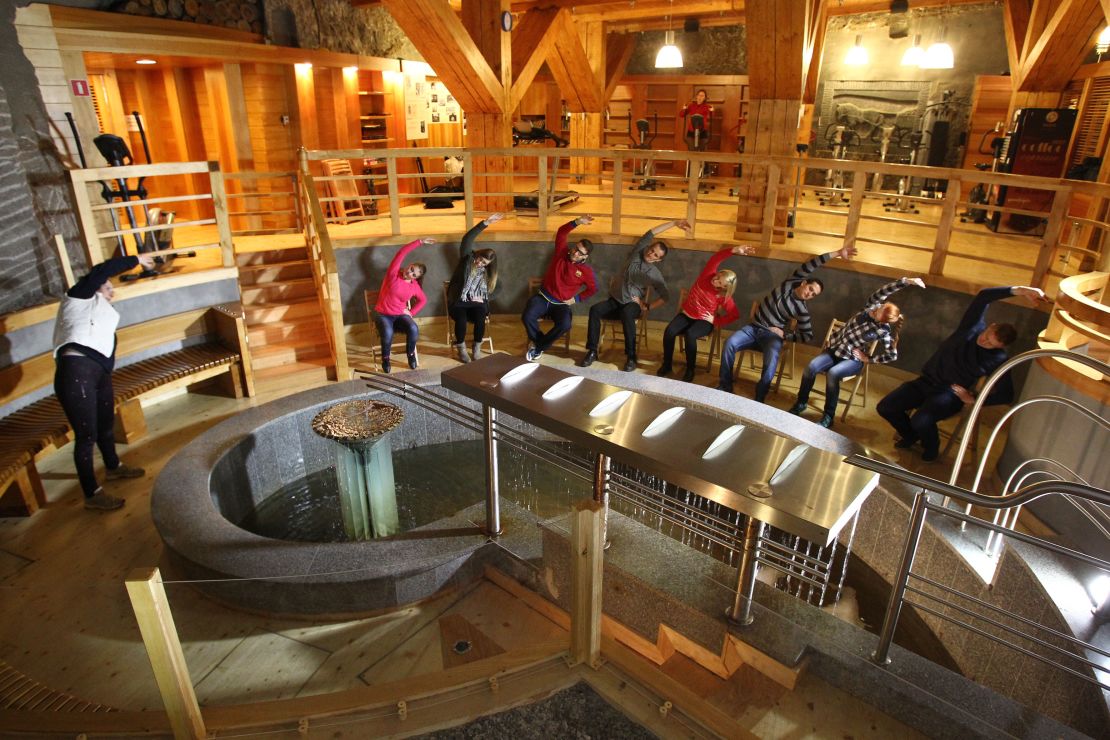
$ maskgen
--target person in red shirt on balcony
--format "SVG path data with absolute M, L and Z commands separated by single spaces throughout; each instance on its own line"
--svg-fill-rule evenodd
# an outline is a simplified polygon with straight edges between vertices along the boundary
M 678 115 L 684 119 L 684 136 L 687 142 L 688 149 L 692 151 L 704 151 L 708 144 L 709 134 L 713 108 L 707 101 L 707 93 L 705 89 L 700 89 L 695 92 L 694 100 L 686 104 Z M 695 115 L 702 116 L 702 122 L 700 134 L 695 138 Z
M 571 230 L 580 225 L 587 225 L 593 222 L 593 216 L 585 215 L 566 223 L 557 231 L 554 252 L 540 289 L 526 304 L 521 319 L 526 329 L 529 342 L 526 358 L 529 362 L 535 362 L 557 339 L 570 330 L 572 323 L 571 306 L 592 296 L 597 290 L 595 273 L 591 267 L 585 264 L 594 248 L 590 239 L 582 239 L 568 247 L 568 237 Z M 539 320 L 549 317 L 554 323 L 553 328 L 545 333 L 540 331 Z

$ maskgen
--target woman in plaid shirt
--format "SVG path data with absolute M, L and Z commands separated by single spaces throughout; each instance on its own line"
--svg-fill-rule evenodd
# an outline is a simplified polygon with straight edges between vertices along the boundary
M 803 374 L 797 400 L 789 412 L 797 415 L 806 411 L 808 397 L 818 373 L 826 372 L 826 389 L 823 415 L 819 424 L 826 428 L 832 428 L 839 397 L 839 386 L 842 379 L 857 374 L 866 363 L 886 364 L 897 359 L 897 333 L 904 319 L 898 306 L 886 300 L 901 288 L 912 284 L 924 289 L 925 285 L 921 279 L 904 277 L 882 287 L 870 296 L 864 309 L 855 315 L 830 337 L 828 344 L 809 364 Z M 872 343 L 876 343 L 870 354 L 868 350 Z

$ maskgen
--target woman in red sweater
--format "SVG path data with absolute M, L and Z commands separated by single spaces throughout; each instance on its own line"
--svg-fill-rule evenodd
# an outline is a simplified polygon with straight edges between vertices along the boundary
M 434 244 L 436 239 L 424 238 L 409 243 L 402 247 L 390 263 L 382 282 L 378 300 L 374 308 L 376 322 L 381 340 L 382 368 L 385 373 L 391 372 L 390 348 L 395 330 L 399 328 L 406 336 L 406 350 L 409 368 L 417 369 L 416 344 L 420 330 L 412 317 L 420 311 L 427 302 L 421 283 L 427 268 L 423 263 L 415 262 L 403 267 L 402 263 L 406 255 L 418 246 Z
M 721 250 L 709 260 L 687 295 L 678 313 L 665 329 L 663 340 L 663 362 L 656 375 L 667 376 L 673 371 L 672 364 L 675 341 L 678 335 L 684 335 L 686 359 L 686 369 L 682 379 L 688 382 L 693 380 L 696 366 L 697 340 L 710 334 L 715 326 L 722 326 L 739 319 L 739 313 L 732 298 L 736 285 L 736 274 L 731 270 L 717 270 L 721 263 L 731 255 L 750 255 L 754 250 L 749 246 L 737 246 Z
M 684 136 L 687 142 L 688 149 L 692 151 L 704 151 L 708 144 L 713 108 L 707 101 L 707 92 L 703 89 L 698 89 L 695 94 L 694 100 L 686 104 L 678 115 L 684 119 Z M 701 116 L 702 120 L 699 127 L 700 132 L 695 143 L 695 115 Z

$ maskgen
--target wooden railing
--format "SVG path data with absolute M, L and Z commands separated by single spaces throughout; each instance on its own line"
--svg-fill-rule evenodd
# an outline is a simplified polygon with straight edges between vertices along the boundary
M 377 215 L 355 217 L 352 221 L 383 222 L 366 231 L 351 229 L 335 235 L 338 247 L 360 245 L 360 234 L 397 235 L 428 231 L 421 219 L 436 217 L 437 231 L 445 227 L 444 217 L 453 215 L 461 231 L 490 209 L 475 209 L 475 203 L 493 204 L 499 210 L 513 210 L 512 197 L 536 189 L 535 214 L 517 218 L 536 218 L 534 231 L 549 231 L 555 191 L 575 189 L 579 196 L 562 214 L 590 213 L 598 219 L 593 229 L 615 234 L 638 233 L 653 221 L 686 217 L 694 226 L 695 239 L 715 243 L 754 243 L 769 253 L 829 251 L 849 242 L 861 247 L 860 262 L 885 270 L 943 278 L 953 285 L 995 282 L 1036 285 L 1053 292 L 1059 279 L 1094 269 L 1110 269 L 1110 254 L 1105 245 L 1110 225 L 1104 214 L 1110 185 L 956 169 L 870 162 L 731 154 L 615 149 L 592 150 L 521 148 L 476 150 L 449 148 L 319 151 L 307 152 L 306 160 L 371 158 L 386 163 L 385 172 L 351 176 L 367 204 L 375 203 Z M 414 158 L 463 157 L 466 186 L 462 212 L 419 209 L 420 202 L 439 195 L 420 192 L 419 179 L 437 185 L 445 174 L 417 174 Z M 486 155 L 513 157 L 512 191 L 494 190 L 485 185 L 504 173 L 476 171 L 473 164 Z M 969 200 L 970 193 L 1030 191 L 1045 204 L 1035 210 Z M 656 190 L 643 190 L 642 163 L 654 164 Z M 571 159 L 587 163 L 585 172 L 567 171 Z M 323 204 L 330 200 L 325 193 L 317 193 Z M 329 231 L 339 219 L 326 219 Z

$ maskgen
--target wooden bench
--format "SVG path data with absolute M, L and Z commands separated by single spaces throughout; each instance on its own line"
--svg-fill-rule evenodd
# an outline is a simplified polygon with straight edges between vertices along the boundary
M 156 389 L 164 392 L 177 387 L 190 386 L 211 378 L 218 378 L 227 393 L 235 397 L 254 396 L 253 378 L 241 306 L 223 305 L 189 311 L 125 327 L 117 331 L 117 368 L 113 375 L 117 442 L 132 443 L 147 434 L 140 399 Z M 72 439 L 72 431 L 57 398 L 50 394 L 0 418 L 0 508 L 29 515 L 45 504 L 45 493 L 34 462 Z M 55 361 L 52 353 L 44 353 L 0 370 L 0 404 L 8 405 L 53 383 Z M 169 344 L 202 338 L 206 341 L 128 363 L 128 357 Z

